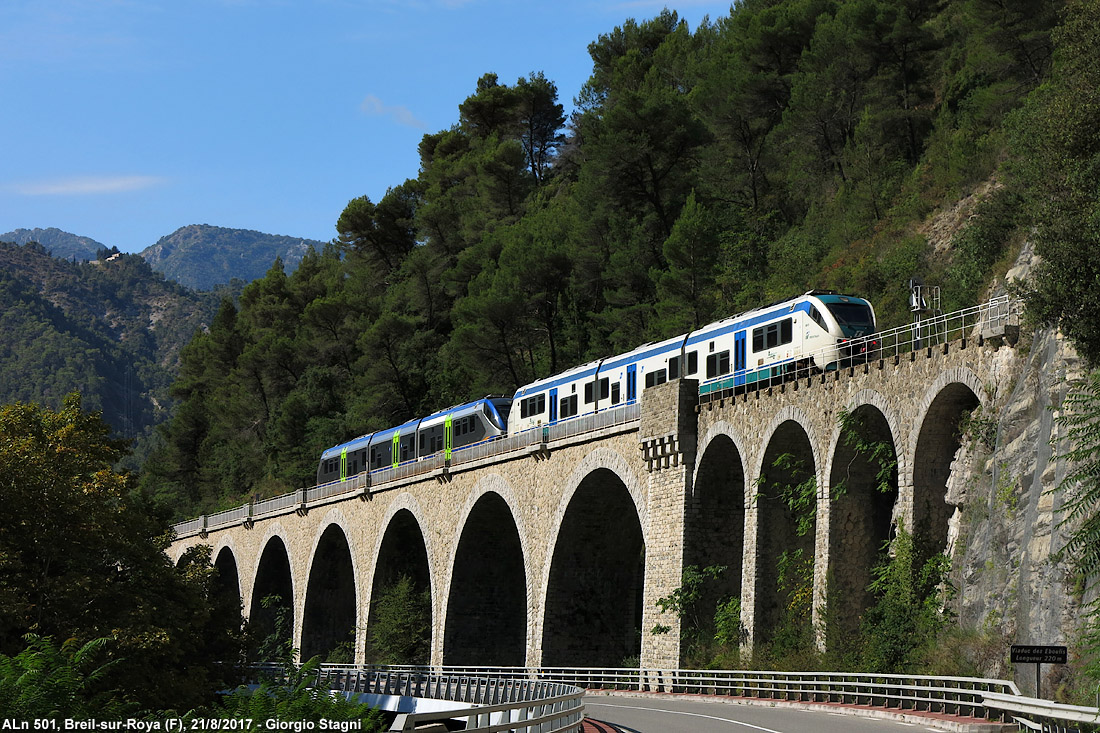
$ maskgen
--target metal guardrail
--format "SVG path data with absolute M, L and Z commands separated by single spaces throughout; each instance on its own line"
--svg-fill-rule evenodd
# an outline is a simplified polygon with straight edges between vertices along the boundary
M 391 726 L 390 731 L 414 731 L 427 724 L 453 720 L 464 722 L 467 732 L 488 733 L 510 731 L 517 733 L 562 733 L 579 730 L 584 715 L 583 690 L 575 686 L 535 679 L 499 678 L 433 672 L 429 670 L 330 666 L 325 664 L 319 672 L 319 683 L 330 689 L 348 692 L 427 698 L 463 703 L 464 707 L 428 712 L 399 714 Z
M 1009 697 L 1019 695 L 1015 683 L 993 679 L 830 672 L 734 671 L 547 667 L 539 668 L 445 667 L 438 670 L 444 673 L 503 679 L 540 679 L 591 689 L 627 690 L 756 698 L 808 702 L 833 703 L 941 713 L 960 716 L 987 717 L 984 695 L 992 691 Z M 412 673 L 429 669 L 420 667 L 391 668 Z
M 935 676 L 824 672 L 677 670 L 622 668 L 525 667 L 450 667 L 394 666 L 386 667 L 323 665 L 324 672 L 335 679 L 383 673 L 400 680 L 434 675 L 440 678 L 471 680 L 495 680 L 498 685 L 534 681 L 562 684 L 580 689 L 678 693 L 848 705 L 900 711 L 928 712 L 985 719 L 1020 725 L 1020 729 L 1066 733 L 1100 730 L 1100 709 L 1067 705 L 1021 696 L 1015 683 L 1005 680 Z
M 1100 709 L 1090 707 L 1061 704 L 1041 699 L 1009 695 L 991 692 L 985 694 L 985 703 L 987 708 L 1001 711 L 1019 724 L 1022 730 L 1033 730 L 1054 733 L 1071 733 L 1100 730 Z

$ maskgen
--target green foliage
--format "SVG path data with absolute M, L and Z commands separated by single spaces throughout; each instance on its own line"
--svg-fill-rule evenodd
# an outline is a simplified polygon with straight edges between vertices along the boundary
M 889 440 L 873 440 L 867 436 L 868 430 L 862 417 L 842 409 L 838 419 L 840 424 L 843 444 L 853 449 L 853 461 L 857 455 L 876 467 L 875 482 L 876 491 L 888 493 L 896 490 L 898 462 L 897 453 L 893 442 Z M 846 490 L 846 477 L 833 488 L 833 499 L 839 498 Z
M 674 613 L 679 621 L 682 659 L 687 667 L 705 667 L 717 658 L 736 659 L 745 636 L 745 630 L 741 623 L 740 598 L 732 596 L 718 602 L 712 617 L 705 617 L 706 610 L 702 601 L 706 587 L 718 581 L 727 570 L 726 566 L 713 565 L 702 568 L 691 564 L 683 569 L 681 585 L 668 595 L 657 600 L 656 604 L 662 613 Z M 664 624 L 658 624 L 649 632 L 653 635 L 668 634 L 672 628 Z
M 1006 252 L 1011 238 L 1022 223 L 1022 201 L 1017 192 L 1010 188 L 1001 188 L 989 199 L 981 203 L 976 209 L 970 221 L 953 239 L 954 259 L 948 271 L 944 288 L 948 296 L 945 305 L 946 310 L 956 310 L 979 302 L 994 267 Z
M 430 622 L 431 618 L 430 591 L 426 589 L 417 591 L 410 576 L 402 575 L 397 581 L 381 590 L 376 601 L 372 604 L 369 632 L 370 655 L 372 663 L 383 664 L 427 664 L 429 660 L 431 637 Z
M 0 714 L 4 719 L 21 721 L 70 719 L 111 721 L 124 719 L 135 714 L 135 706 L 122 699 L 105 684 L 113 666 L 118 664 L 118 660 L 103 662 L 110 640 L 106 638 L 95 639 L 81 645 L 71 638 L 59 649 L 51 638 L 28 634 L 26 638 L 27 648 L 13 656 L 0 655 Z
M 815 475 L 807 470 L 804 461 L 789 453 L 784 453 L 777 456 L 770 467 L 783 476 L 794 478 L 805 474 L 806 478 L 796 483 L 775 483 L 775 479 L 763 473 L 758 480 L 758 487 L 762 493 L 769 497 L 779 498 L 789 512 L 794 522 L 795 532 L 798 537 L 804 537 L 813 529 L 817 507 L 817 480 Z
M 980 405 L 973 410 L 962 415 L 960 419 L 958 429 L 960 434 L 968 436 L 972 440 L 981 444 L 988 450 L 994 450 L 997 437 L 997 419 L 993 416 L 985 414 L 984 408 Z
M 1035 229 L 1035 248 L 1042 261 L 1029 305 L 1040 319 L 1057 323 L 1091 365 L 1100 364 L 1100 289 L 1097 285 L 1100 262 L 1100 134 L 1096 121 L 1100 115 L 1100 59 L 1094 51 L 1100 43 L 1100 3 L 1095 0 L 1071 0 L 1065 4 L 1065 22 L 1054 32 L 1054 55 L 1050 78 L 1029 95 L 1025 108 L 1012 119 L 1011 135 L 1016 157 L 1016 171 L 1025 186 L 1029 212 Z
M 78 395 L 71 395 L 59 413 L 22 403 L 0 409 L 0 483 L 5 509 L 0 518 L 0 653 L 14 655 L 24 650 L 24 634 L 86 642 L 109 636 L 111 656 L 128 661 L 110 669 L 110 683 L 119 695 L 146 708 L 200 702 L 231 679 L 241 654 L 238 604 L 226 609 L 212 598 L 213 571 L 209 564 L 209 548 L 195 549 L 174 566 L 164 552 L 171 538 L 165 523 L 132 488 L 129 477 L 111 470 L 123 451 L 123 442 L 108 439 L 109 428 L 97 415 L 83 412 Z
M 798 549 L 783 552 L 777 560 L 777 585 L 781 606 L 780 616 L 766 649 L 759 655 L 771 660 L 778 667 L 811 655 L 815 647 L 814 627 L 812 622 L 814 558 L 812 554 Z
M 185 724 L 198 720 L 215 720 L 238 721 L 244 719 L 259 721 L 291 721 L 319 723 L 323 721 L 341 722 L 358 721 L 362 727 L 356 729 L 374 733 L 378 733 L 386 729 L 381 712 L 366 703 L 356 703 L 343 694 L 332 692 L 317 684 L 320 661 L 316 658 L 300 666 L 292 664 L 280 668 L 280 673 L 263 680 L 257 688 L 239 687 L 228 695 L 221 697 L 215 705 L 188 716 L 184 719 Z M 223 730 L 232 731 L 240 728 L 227 724 Z
M 1069 447 L 1058 456 L 1069 464 L 1070 470 L 1057 488 L 1066 494 L 1061 525 L 1069 529 L 1069 538 L 1055 556 L 1059 560 L 1068 560 L 1082 581 L 1082 591 L 1093 589 L 1100 574 L 1100 500 L 1100 411 L 1100 370 L 1094 370 L 1083 380 L 1072 387 L 1055 422 L 1065 431 L 1064 438 Z M 1094 680 L 1100 679 L 1100 603 L 1093 601 L 1088 605 L 1081 646 L 1085 674 Z
M 903 527 L 899 527 L 897 535 L 888 549 L 889 556 L 872 571 L 873 579 L 869 587 L 878 599 L 865 615 L 861 631 L 864 642 L 862 653 L 864 668 L 880 672 L 903 672 L 919 668 L 935 645 L 949 618 L 944 608 L 947 576 L 949 561 L 941 552 L 920 564 L 913 537 Z

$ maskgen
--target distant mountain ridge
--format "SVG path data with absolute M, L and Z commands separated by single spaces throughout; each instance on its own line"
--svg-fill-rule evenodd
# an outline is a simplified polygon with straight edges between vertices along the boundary
M 139 253 L 154 270 L 183 285 L 198 290 L 209 290 L 237 279 L 246 283 L 263 276 L 279 257 L 287 272 L 292 272 L 311 248 L 321 250 L 326 243 L 319 241 L 242 229 L 234 229 L 203 224 L 183 226 Z M 55 257 L 66 260 L 86 261 L 95 260 L 98 252 L 110 247 L 95 240 L 50 227 L 29 229 L 21 228 L 0 235 L 0 241 L 23 245 L 33 242 L 40 244 Z
M 185 226 L 166 236 L 140 253 L 154 269 L 190 288 L 207 290 L 236 278 L 247 282 L 262 277 L 277 258 L 281 258 L 288 273 L 295 269 L 305 254 L 311 249 L 321 250 L 325 243 L 315 240 L 268 234 L 252 230 L 232 229 L 202 224 Z
M 21 245 L 36 242 L 46 248 L 53 256 L 61 259 L 83 261 L 94 260 L 98 251 L 108 247 L 93 239 L 73 234 L 52 227 L 44 229 L 40 228 L 28 229 L 21 228 L 0 235 L 0 242 L 9 242 Z

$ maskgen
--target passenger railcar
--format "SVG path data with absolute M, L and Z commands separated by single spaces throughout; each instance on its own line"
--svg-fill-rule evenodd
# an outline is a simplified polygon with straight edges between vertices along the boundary
M 629 352 L 585 364 L 519 388 L 512 397 L 491 397 L 443 410 L 396 427 L 363 436 L 323 451 L 317 473 L 317 485 L 347 478 L 364 471 L 377 471 L 442 453 L 449 459 L 453 451 L 502 436 L 641 401 L 645 389 L 683 376 L 700 380 L 700 394 L 745 387 L 758 382 L 858 362 L 874 356 L 876 323 L 873 307 L 866 299 L 824 291 L 811 291 L 802 296 L 741 314 L 661 342 L 645 344 Z
M 845 360 L 866 359 L 871 336 L 876 329 L 873 307 L 862 298 L 825 291 L 812 291 L 797 298 L 750 311 L 661 342 L 646 344 L 628 353 L 595 361 L 519 388 L 513 397 L 509 428 L 513 433 L 641 400 L 644 389 L 684 376 L 700 380 L 700 393 L 747 386 L 758 381 L 795 373 L 798 369 L 832 369 Z
M 507 431 L 507 420 L 511 399 L 504 397 L 488 397 L 477 401 L 445 409 L 423 418 L 412 420 L 396 427 L 365 435 L 325 450 L 322 454 L 317 473 L 317 485 L 348 478 L 364 471 L 375 471 L 397 466 L 442 452 L 449 458 L 452 452 L 504 435 Z

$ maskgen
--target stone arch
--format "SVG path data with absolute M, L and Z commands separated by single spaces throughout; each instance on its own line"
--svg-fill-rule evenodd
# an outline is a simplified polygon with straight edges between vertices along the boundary
M 975 374 L 967 368 L 951 368 L 942 372 L 925 392 L 910 434 L 909 453 L 912 457 L 905 474 L 904 485 L 912 491 L 910 503 L 912 513 L 910 519 L 918 563 L 947 547 L 948 522 L 955 509 L 947 503 L 946 489 L 952 463 L 961 445 L 960 424 L 964 415 L 987 403 L 985 389 Z
M 222 540 L 212 554 L 213 560 L 213 566 L 217 572 L 214 583 L 213 593 L 220 596 L 229 596 L 239 607 L 243 597 L 242 581 L 236 556 L 236 551 L 231 542 Z
M 526 660 L 528 589 L 529 567 L 525 529 L 517 509 L 518 503 L 514 493 L 506 481 L 496 473 L 479 480 L 468 498 L 457 527 L 450 566 L 446 606 L 443 613 L 443 663 L 449 665 L 522 666 Z
M 802 410 L 789 406 L 776 413 L 765 432 L 753 491 L 756 511 L 756 564 L 753 621 L 755 642 L 770 643 L 780 627 L 808 632 L 812 638 L 812 606 L 792 612 L 790 602 L 794 593 L 815 582 L 815 548 L 818 501 L 822 494 L 821 464 L 817 450 L 819 444 L 808 418 Z M 804 497 L 796 511 L 785 496 L 801 490 L 810 489 L 813 495 Z M 780 588 L 781 576 L 785 584 Z
M 249 617 L 251 627 L 256 630 L 256 637 L 261 646 L 261 652 L 275 653 L 275 645 L 288 641 L 292 643 L 297 616 L 295 606 L 297 583 L 292 570 L 294 566 L 290 553 L 290 544 L 280 524 L 274 524 L 268 530 L 263 540 L 259 545 L 261 549 L 256 562 L 252 591 L 249 601 Z M 273 597 L 279 599 L 268 606 L 264 606 L 263 599 Z
M 642 603 L 645 571 L 645 520 L 642 509 L 642 492 L 634 474 L 616 451 L 598 448 L 585 457 L 567 481 L 554 523 L 544 576 L 543 617 L 541 627 L 542 664 L 549 666 L 620 666 L 626 658 L 640 656 L 641 648 Z
M 717 566 L 725 569 L 716 579 L 703 582 L 693 615 L 700 621 L 700 640 L 714 638 L 713 619 L 719 603 L 730 597 L 740 599 L 742 595 L 742 578 L 745 550 L 745 517 L 750 493 L 746 478 L 747 453 L 740 432 L 726 421 L 719 421 L 710 427 L 700 444 L 685 515 L 685 535 L 684 566 L 703 568 Z M 692 648 L 697 645 L 689 641 L 681 646 L 681 665 L 688 669 L 708 660 L 690 658 Z
M 354 660 L 358 590 L 358 574 L 347 523 L 339 509 L 333 509 L 319 525 L 310 556 L 302 615 L 302 626 L 300 646 L 302 658 L 307 660 L 317 655 L 336 661 L 350 663 Z
M 404 652 L 408 657 L 395 660 L 401 663 L 430 664 L 433 601 L 436 597 L 431 557 L 428 547 L 429 538 L 425 535 L 422 509 L 411 494 L 404 493 L 390 504 L 383 519 L 373 555 L 375 559 L 370 585 L 370 596 L 366 611 L 368 637 L 371 633 L 370 625 L 379 597 L 404 578 L 410 579 L 412 596 L 410 602 L 417 605 L 416 612 L 423 612 L 428 619 L 427 636 L 422 645 L 412 645 Z M 368 663 L 382 661 L 380 655 L 388 651 L 372 647 L 368 638 L 366 647 L 366 659 Z M 427 601 L 421 604 L 421 598 L 426 593 Z M 396 661 L 388 657 L 386 661 Z
M 897 449 L 900 440 L 898 421 L 885 398 L 875 390 L 865 389 L 856 394 L 844 408 L 852 419 L 847 429 L 862 442 L 870 446 L 860 450 L 849 440 L 844 426 L 837 425 L 832 434 L 826 467 L 829 483 L 828 550 L 827 585 L 828 624 L 825 630 L 827 643 L 832 647 L 842 647 L 857 633 L 861 617 L 874 601 L 868 588 L 872 579 L 872 570 L 881 558 L 884 546 L 893 536 L 893 522 L 898 506 L 898 474 L 904 451 Z M 890 447 L 892 454 L 872 455 L 874 444 Z

